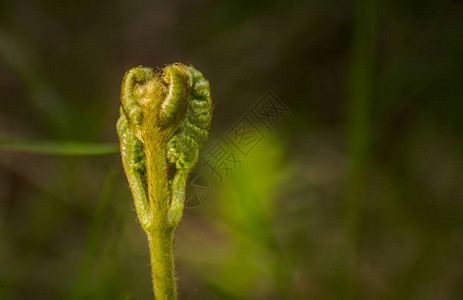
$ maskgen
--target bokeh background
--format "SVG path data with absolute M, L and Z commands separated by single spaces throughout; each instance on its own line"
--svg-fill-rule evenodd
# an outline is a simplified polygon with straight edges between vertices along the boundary
M 0 248 L 0 299 L 148 299 L 152 297 L 147 244 L 137 220 L 117 150 L 115 125 L 118 115 L 120 80 L 127 69 L 138 65 L 161 66 L 178 61 L 192 63 L 210 80 L 215 106 L 212 134 L 205 148 L 225 139 L 226 133 L 270 90 L 291 110 L 290 116 L 277 120 L 272 128 L 259 127 L 266 137 L 221 181 L 213 178 L 207 168 L 196 168 L 208 189 L 207 202 L 187 208 L 176 236 L 175 252 L 180 299 L 461 299 L 463 295 L 463 75 L 463 7 L 461 1 L 384 1 L 366 0 L 344 1 L 130 1 L 112 0 L 88 1 L 0 1 Z

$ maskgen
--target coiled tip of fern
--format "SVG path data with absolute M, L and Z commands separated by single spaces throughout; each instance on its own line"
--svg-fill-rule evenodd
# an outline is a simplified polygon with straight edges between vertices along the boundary
M 177 169 L 191 169 L 197 161 L 200 151 L 208 137 L 213 111 L 209 83 L 200 72 L 193 67 L 179 63 L 174 63 L 157 72 L 152 69 L 140 66 L 130 69 L 124 76 L 121 87 L 121 118 L 126 118 L 128 126 L 135 137 L 142 143 L 161 143 L 165 150 L 166 161 L 175 165 Z

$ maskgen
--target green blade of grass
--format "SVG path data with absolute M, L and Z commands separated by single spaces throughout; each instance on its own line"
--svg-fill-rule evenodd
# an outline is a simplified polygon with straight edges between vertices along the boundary
M 66 155 L 70 156 L 91 155 L 96 155 L 113 154 L 119 152 L 119 146 L 115 143 L 92 143 L 68 141 L 48 141 L 6 140 L 0 139 L 0 151 L 30 153 L 52 155 Z
M 112 196 L 117 179 L 118 174 L 114 169 L 110 169 L 107 173 L 101 192 L 101 193 L 96 205 L 91 223 L 88 229 L 88 238 L 84 249 L 80 268 L 77 275 L 74 286 L 71 292 L 70 299 L 83 299 L 88 298 L 88 293 L 92 293 L 89 281 L 91 277 L 91 269 L 98 265 L 98 259 L 96 258 L 104 236 L 103 226 L 108 213 L 111 197 Z
M 363 205 L 367 200 L 365 191 L 367 187 L 366 183 L 368 178 L 368 162 L 370 149 L 372 120 L 371 111 L 373 100 L 374 66 L 376 39 L 376 0 L 356 0 L 353 7 L 354 11 L 353 30 L 349 71 L 347 113 L 347 158 L 346 183 L 342 209 L 344 216 L 343 224 L 344 246 L 340 254 L 341 260 L 340 272 L 333 277 L 336 294 L 334 298 L 355 299 L 359 298 L 360 283 L 357 279 L 360 240 L 360 235 Z

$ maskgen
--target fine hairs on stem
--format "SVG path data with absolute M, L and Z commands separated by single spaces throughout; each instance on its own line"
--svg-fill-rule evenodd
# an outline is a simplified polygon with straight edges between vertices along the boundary
M 177 299 L 176 290 L 173 251 L 174 232 L 182 217 L 184 205 L 186 184 L 189 173 L 198 160 L 199 152 L 207 139 L 209 133 L 213 110 L 209 84 L 200 71 L 189 65 L 175 63 L 157 71 L 141 66 L 130 69 L 124 76 L 121 87 L 121 98 L 120 117 L 117 122 L 117 131 L 120 141 L 120 148 L 123 165 L 132 194 L 137 215 L 140 223 L 147 236 L 149 246 L 153 288 L 155 299 Z

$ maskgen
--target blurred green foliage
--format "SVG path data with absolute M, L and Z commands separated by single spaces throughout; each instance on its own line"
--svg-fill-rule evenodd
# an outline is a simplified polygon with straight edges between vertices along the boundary
M 285 254 L 278 240 L 274 226 L 277 210 L 277 200 L 288 177 L 290 171 L 285 163 L 284 148 L 275 137 L 270 136 L 259 144 L 243 162 L 225 178 L 218 189 L 210 191 L 212 195 L 205 206 L 197 209 L 203 210 L 202 217 L 213 228 L 220 230 L 223 240 L 219 251 L 207 247 L 208 242 L 200 241 L 184 247 L 188 249 L 196 249 L 191 252 L 185 251 L 179 259 L 199 263 L 199 268 L 195 271 L 204 283 L 208 287 L 216 294 L 217 298 L 224 298 L 238 299 L 246 295 L 251 298 L 268 299 L 274 296 L 288 297 L 294 294 L 292 290 L 288 261 L 289 257 Z

